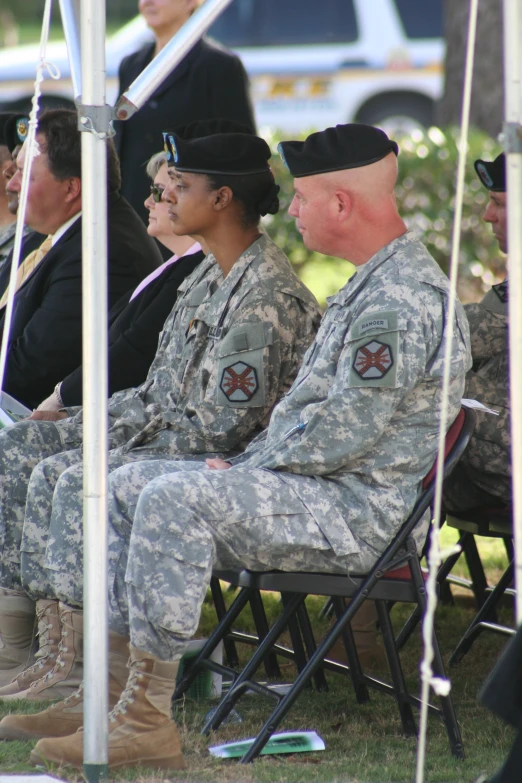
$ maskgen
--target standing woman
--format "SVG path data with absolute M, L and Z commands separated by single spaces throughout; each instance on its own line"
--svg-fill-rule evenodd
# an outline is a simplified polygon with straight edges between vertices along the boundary
M 255 130 L 255 122 L 249 94 L 248 78 L 239 58 L 215 42 L 203 37 L 163 82 L 143 107 L 127 121 L 116 123 L 117 136 L 115 140 L 121 163 L 122 193 L 146 223 L 148 216 L 143 204 L 148 191 L 147 162 L 156 151 L 158 135 L 165 129 L 188 124 L 194 121 L 221 118 L 236 120 Z M 139 10 L 156 39 L 122 61 L 119 73 L 119 95 L 126 91 L 132 82 L 172 38 L 200 4 L 202 0 L 139 0 Z

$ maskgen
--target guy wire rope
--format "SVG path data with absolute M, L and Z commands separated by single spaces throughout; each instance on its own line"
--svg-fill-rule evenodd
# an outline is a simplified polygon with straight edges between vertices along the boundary
M 444 366 L 438 447 L 437 464 L 433 519 L 428 556 L 427 607 L 422 629 L 424 644 L 424 654 L 421 666 L 421 712 L 417 756 L 416 783 L 424 783 L 429 689 L 431 685 L 435 692 L 442 695 L 448 693 L 451 687 L 450 681 L 433 676 L 432 664 L 434 655 L 432 640 L 433 636 L 434 616 L 437 604 L 436 578 L 438 569 L 442 559 L 440 548 L 440 520 L 442 504 L 442 492 L 445 446 L 445 436 L 448 426 L 448 402 L 451 356 L 455 318 L 456 286 L 460 246 L 465 167 L 469 126 L 470 105 L 478 5 L 478 0 L 470 0 L 470 5 L 460 134 L 459 143 L 455 206 L 449 276 L 450 282 L 450 294 L 448 302 L 447 333 L 444 357 Z

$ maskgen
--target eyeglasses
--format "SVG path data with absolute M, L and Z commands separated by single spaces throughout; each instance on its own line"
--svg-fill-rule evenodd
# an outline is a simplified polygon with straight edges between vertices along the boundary
M 150 192 L 155 203 L 160 203 L 162 199 L 162 194 L 164 190 L 164 186 L 159 186 L 155 184 L 150 184 Z

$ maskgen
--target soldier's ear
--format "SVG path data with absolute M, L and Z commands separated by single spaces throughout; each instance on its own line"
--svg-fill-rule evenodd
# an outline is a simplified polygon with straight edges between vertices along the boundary
M 333 205 L 334 216 L 339 220 L 344 220 L 349 217 L 353 209 L 353 202 L 352 198 L 348 192 L 344 190 L 339 190 L 334 193 L 332 205 Z
M 232 202 L 233 198 L 233 193 L 230 187 L 226 186 L 223 186 L 216 191 L 215 195 L 214 204 L 214 208 L 217 210 L 221 210 L 225 208 Z

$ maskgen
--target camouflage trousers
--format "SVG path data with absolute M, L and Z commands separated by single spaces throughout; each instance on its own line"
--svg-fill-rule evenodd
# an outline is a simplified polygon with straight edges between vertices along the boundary
M 50 422 L 25 421 L 0 431 L 0 586 L 5 588 L 20 589 L 20 545 L 23 527 L 28 485 L 33 470 L 40 461 L 62 451 L 64 447 L 59 433 L 54 423 Z M 81 442 L 81 430 L 78 434 L 78 446 Z
M 361 572 L 369 567 L 368 550 L 342 557 L 336 556 L 315 520 L 287 481 L 278 472 L 239 466 L 225 471 L 204 470 L 185 472 L 181 462 L 176 473 L 156 478 L 142 490 L 137 506 L 130 541 L 126 577 L 131 641 L 137 647 L 166 660 L 177 660 L 198 627 L 201 607 L 210 580 L 213 567 L 315 571 L 344 573 L 348 571 Z M 112 480 L 121 480 L 121 474 L 134 469 L 128 465 L 113 474 Z
M 71 605 L 79 607 L 83 606 L 83 476 L 82 451 L 78 449 L 63 452 L 42 460 L 34 467 L 27 487 L 25 513 L 20 548 L 21 581 L 24 589 L 33 598 L 56 598 Z M 128 463 L 161 459 L 166 462 L 164 452 L 151 448 L 141 448 L 126 452 L 115 450 L 109 454 L 108 472 Z M 116 530 L 132 525 L 132 514 L 139 491 L 132 493 L 129 486 L 129 497 L 121 495 L 110 504 L 110 515 Z M 120 537 L 109 532 L 109 579 L 120 558 Z

